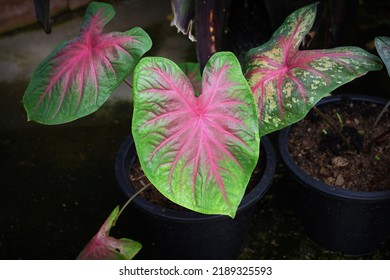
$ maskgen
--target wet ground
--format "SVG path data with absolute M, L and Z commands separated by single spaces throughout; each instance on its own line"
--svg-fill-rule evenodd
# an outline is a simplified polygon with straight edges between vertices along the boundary
M 0 36 L 0 151 L 2 158 L 0 162 L 0 259 L 74 259 L 100 226 L 116 205 L 123 205 L 126 199 L 117 186 L 114 171 L 114 160 L 120 145 L 130 132 L 131 114 L 131 94 L 125 86 L 119 88 L 111 99 L 99 112 L 70 124 L 55 126 L 45 126 L 27 122 L 21 101 L 32 72 L 40 60 L 45 57 L 54 46 L 62 40 L 68 40 L 77 33 L 83 11 L 56 19 L 52 35 L 46 36 L 37 26 Z M 333 259 L 354 258 L 337 253 L 326 251 L 314 244 L 303 231 L 289 200 L 289 186 L 280 164 L 273 185 L 260 204 L 240 259 Z M 151 34 L 155 45 L 149 55 L 165 56 L 178 62 L 193 58 L 194 48 L 187 38 L 169 26 L 170 1 L 115 1 L 118 15 L 108 29 L 123 30 L 136 24 Z M 338 91 L 342 92 L 367 93 L 390 98 L 390 81 L 385 70 L 365 76 Z M 131 227 L 138 226 L 131 223 L 132 209 L 128 210 L 112 233 L 117 237 L 131 237 Z M 375 259 L 390 259 L 390 244 L 373 254 L 362 258 Z M 385 20 L 375 25 L 364 25 L 364 35 L 378 30 L 378 26 L 390 26 Z M 154 258 L 148 251 L 139 254 L 137 258 Z M 276 140 L 276 135 L 271 135 L 272 140 Z

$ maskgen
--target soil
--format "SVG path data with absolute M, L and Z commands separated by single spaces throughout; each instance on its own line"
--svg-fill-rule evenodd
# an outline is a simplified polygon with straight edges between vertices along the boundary
M 313 109 L 307 117 L 293 126 L 289 136 L 289 149 L 293 158 L 300 168 L 318 180 L 333 186 L 358 191 L 366 191 L 370 192 L 390 190 L 390 113 L 388 108 L 375 127 L 374 124 L 384 106 L 361 101 L 352 101 L 348 99 L 342 99 L 336 106 L 328 104 L 319 107 L 320 111 L 339 128 L 350 144 L 350 147 L 343 143 L 337 134 Z
M 161 194 L 150 182 L 144 173 L 137 158 L 134 163 L 130 169 L 129 176 L 132 184 L 136 191 L 140 190 L 147 185 L 151 185 L 140 193 L 141 197 L 157 205 L 159 205 L 165 208 L 182 211 L 192 211 L 174 203 Z M 265 154 L 262 152 L 260 157 L 259 162 L 253 172 L 250 180 L 246 189 L 245 194 L 249 193 L 256 185 L 259 181 L 264 171 Z
M 131 167 L 129 175 L 132 184 L 136 191 L 136 192 L 140 190 L 146 186 L 150 186 L 144 190 L 140 194 L 140 196 L 152 203 L 170 209 L 182 211 L 191 211 L 183 207 L 174 203 L 161 194 L 151 183 L 148 179 L 144 173 L 140 164 L 138 158 L 137 158 L 134 163 Z

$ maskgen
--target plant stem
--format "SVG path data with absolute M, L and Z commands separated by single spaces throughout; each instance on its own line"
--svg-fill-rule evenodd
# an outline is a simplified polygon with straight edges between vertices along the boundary
M 371 150 L 373 147 L 375 143 L 384 141 L 386 139 L 387 135 L 389 135 L 390 134 L 390 130 L 388 130 L 384 132 L 370 141 L 367 145 L 367 149 L 371 151 Z
M 390 100 L 389 100 L 378 116 L 374 124 L 374 128 L 376 126 L 383 115 L 387 109 L 390 105 Z
M 124 81 L 126 85 L 128 85 L 132 90 L 132 84 L 128 81 L 126 79 L 122 80 Z
M 143 185 L 143 187 L 139 190 L 127 200 L 127 201 L 120 210 L 116 218 L 113 223 L 113 225 L 114 227 L 116 223 L 120 216 L 124 210 L 132 201 L 135 198 L 142 192 L 152 184 L 150 182 L 149 184 Z
M 315 106 L 313 108 L 316 113 L 329 125 L 340 138 L 345 145 L 350 149 L 352 149 L 352 147 L 349 142 L 344 136 L 340 130 L 340 129 L 335 126 L 330 119 L 326 116 Z

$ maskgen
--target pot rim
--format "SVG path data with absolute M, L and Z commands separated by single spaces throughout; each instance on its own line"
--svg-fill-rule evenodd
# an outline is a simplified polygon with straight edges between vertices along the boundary
M 316 191 L 324 193 L 328 195 L 346 199 L 361 201 L 367 201 L 390 200 L 390 190 L 374 192 L 355 191 L 341 188 L 326 184 L 321 181 L 314 178 L 303 170 L 296 164 L 291 155 L 288 148 L 288 137 L 290 129 L 295 124 L 293 124 L 279 131 L 278 143 L 280 154 L 286 166 L 296 178 L 306 186 L 312 186 Z M 364 101 L 384 105 L 388 102 L 386 99 L 378 97 L 359 94 L 339 94 L 323 98 L 317 105 L 320 106 L 333 102 L 340 101 L 344 99 L 348 99 L 352 101 Z
M 236 216 L 243 211 L 261 199 L 269 188 L 276 170 L 276 155 L 271 142 L 267 137 L 263 136 L 261 139 L 261 149 L 265 154 L 266 158 L 264 172 L 260 180 L 256 185 L 251 192 L 244 196 L 236 212 Z M 154 204 L 143 198 L 138 196 L 133 200 L 133 204 L 143 212 L 152 213 L 153 215 L 163 219 L 175 220 L 179 222 L 187 222 L 191 219 L 191 222 L 200 222 L 231 218 L 225 215 L 205 214 L 192 211 L 183 211 L 165 208 L 159 205 Z M 126 196 L 129 197 L 135 193 L 134 189 L 131 185 L 130 179 L 128 175 L 128 167 L 134 162 L 135 158 L 132 154 L 136 151 L 133 139 L 131 135 L 129 135 L 122 144 L 116 157 L 115 166 L 115 173 L 118 184 Z

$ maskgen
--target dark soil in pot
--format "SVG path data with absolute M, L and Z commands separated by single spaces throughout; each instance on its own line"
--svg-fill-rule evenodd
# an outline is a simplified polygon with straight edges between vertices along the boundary
M 321 106 L 321 112 L 337 126 L 341 127 L 342 133 L 350 143 L 351 147 L 347 147 L 340 138 L 320 116 L 313 111 L 304 119 L 292 127 L 289 136 L 289 149 L 293 158 L 300 168 L 315 178 L 329 185 L 359 191 L 381 191 L 390 189 L 390 113 L 388 109 L 375 127 L 374 124 L 384 106 L 364 101 L 354 101 L 347 99 L 343 99 L 333 105 Z
M 245 195 L 238 209 L 234 219 L 221 215 L 205 215 L 188 210 L 184 210 L 180 207 L 174 206 L 168 201 L 163 202 L 164 206 L 153 203 L 139 195 L 133 201 L 134 211 L 131 219 L 136 219 L 137 230 L 131 229 L 133 239 L 142 243 L 144 247 L 136 257 L 142 258 L 163 259 L 234 259 L 238 257 L 244 242 L 245 236 L 258 202 L 270 187 L 276 166 L 276 157 L 272 146 L 268 138 L 263 138 L 261 146 L 265 157 L 264 172 L 251 191 Z M 116 162 L 116 174 L 119 185 L 128 197 L 135 193 L 131 178 L 136 179 L 141 179 L 141 186 L 149 183 L 139 168 L 136 175 L 130 175 L 130 171 L 136 160 L 135 148 L 131 136 L 123 144 L 118 154 Z M 145 194 L 153 193 L 154 187 L 150 186 Z
M 386 100 L 357 95 L 336 95 L 322 100 L 317 107 L 338 125 L 342 127 L 345 137 L 351 141 L 352 149 L 348 149 L 334 134 L 331 128 L 326 124 L 315 114 L 309 113 L 308 117 L 298 123 L 280 131 L 279 136 L 279 147 L 282 158 L 289 172 L 295 180 L 295 187 L 292 191 L 292 197 L 305 230 L 314 241 L 325 249 L 341 252 L 348 255 L 365 255 L 373 253 L 390 239 L 390 207 L 389 152 L 390 146 L 388 133 L 390 126 L 390 114 L 386 112 L 375 128 L 373 124 L 387 101 Z M 329 104 L 335 102 L 336 106 Z M 295 139 L 291 139 L 291 133 Z

